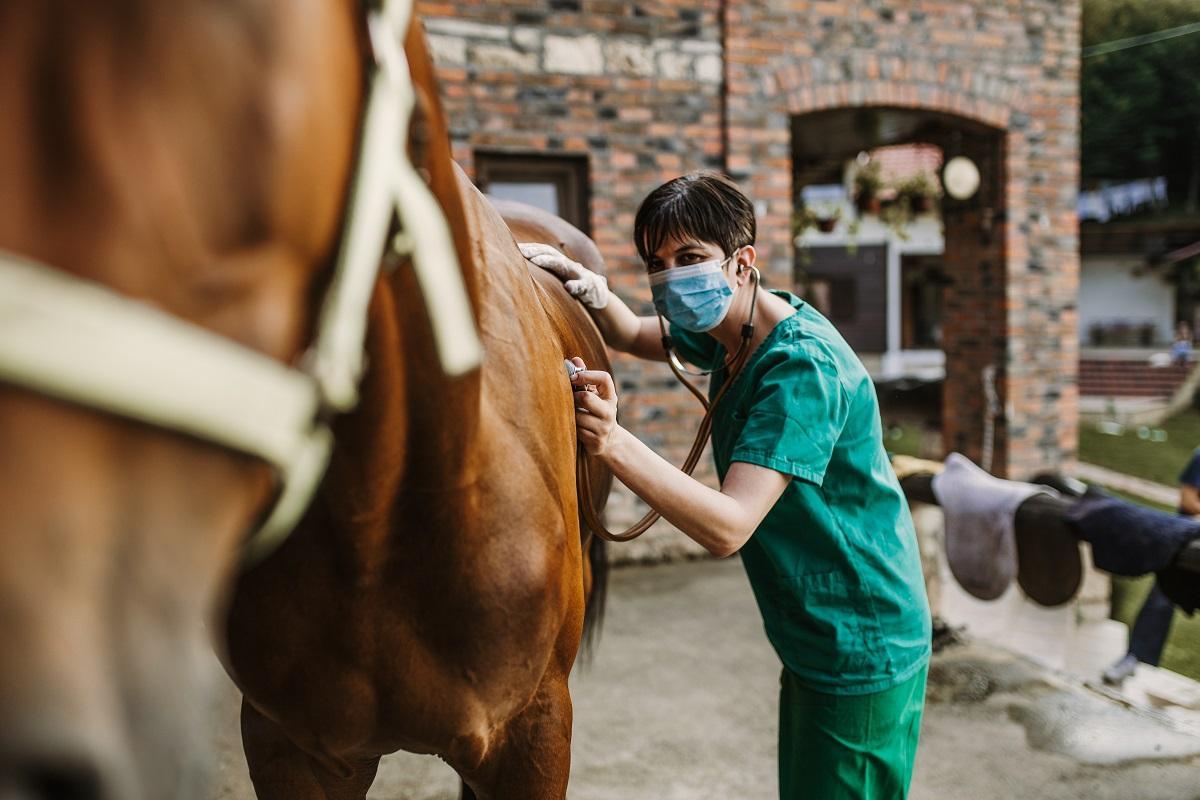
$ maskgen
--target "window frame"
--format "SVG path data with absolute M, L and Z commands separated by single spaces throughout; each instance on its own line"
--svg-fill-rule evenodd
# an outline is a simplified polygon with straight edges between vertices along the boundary
M 551 155 L 489 151 L 483 150 L 474 153 L 476 184 L 486 195 L 492 182 L 552 184 L 555 188 L 560 216 L 591 237 L 591 203 L 588 155 L 555 154 Z

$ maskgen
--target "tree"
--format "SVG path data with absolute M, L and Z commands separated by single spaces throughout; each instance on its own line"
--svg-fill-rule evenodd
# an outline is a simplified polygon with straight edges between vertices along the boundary
M 1082 130 L 1081 134 L 1082 176 L 1085 182 L 1109 179 L 1127 179 L 1166 175 L 1171 203 L 1195 212 L 1200 195 L 1200 32 L 1084 59 L 1081 77 Z M 1152 33 L 1200 21 L 1200 0 L 1084 0 L 1082 34 L 1084 47 Z

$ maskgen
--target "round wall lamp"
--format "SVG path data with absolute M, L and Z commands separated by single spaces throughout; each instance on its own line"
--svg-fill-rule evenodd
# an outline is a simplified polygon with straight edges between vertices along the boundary
M 978 168 L 972 160 L 964 156 L 957 156 L 948 161 L 943 171 L 943 185 L 950 196 L 958 200 L 965 200 L 971 198 L 978 190 L 980 183 L 980 174 Z

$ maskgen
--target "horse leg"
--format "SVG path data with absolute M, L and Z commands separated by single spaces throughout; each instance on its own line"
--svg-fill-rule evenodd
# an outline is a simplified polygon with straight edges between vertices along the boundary
M 256 796 L 260 800 L 364 800 L 378 769 L 379 757 L 355 763 L 353 773 L 347 777 L 335 775 L 293 744 L 278 725 L 263 716 L 243 699 L 241 721 L 243 746 Z
M 494 800 L 560 800 L 565 797 L 569 775 L 572 717 L 572 705 L 566 676 L 548 674 L 530 704 L 498 733 L 483 763 L 464 778 L 463 799 Z

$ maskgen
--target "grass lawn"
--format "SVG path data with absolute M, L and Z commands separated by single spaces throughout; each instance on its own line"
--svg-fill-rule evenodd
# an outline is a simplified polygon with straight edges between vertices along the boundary
M 1127 430 L 1123 435 L 1115 436 L 1099 433 L 1091 422 L 1081 422 L 1079 433 L 1079 460 L 1170 486 L 1176 486 L 1179 475 L 1190 458 L 1194 449 L 1200 445 L 1200 411 L 1188 409 L 1166 421 L 1161 427 L 1167 434 L 1166 442 L 1155 442 L 1139 438 L 1136 429 Z
M 884 428 L 884 442 L 886 450 L 891 454 L 920 457 L 920 427 L 914 424 L 907 423 Z
M 1162 504 L 1106 486 L 1099 485 L 1106 493 L 1123 499 L 1133 503 L 1157 510 L 1169 513 L 1176 513 L 1175 507 Z

